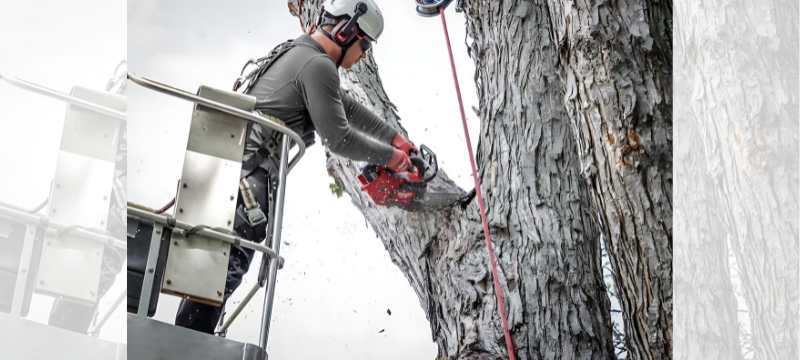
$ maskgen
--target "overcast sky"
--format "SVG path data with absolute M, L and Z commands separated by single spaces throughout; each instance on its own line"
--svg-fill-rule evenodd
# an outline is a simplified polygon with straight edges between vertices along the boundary
M 282 251 L 288 263 L 279 274 L 269 348 L 270 358 L 434 359 L 437 351 L 423 309 L 404 275 L 391 261 L 386 250 L 346 195 L 341 200 L 330 194 L 323 146 L 315 144 L 288 177 Z M 265 56 L 277 43 L 300 36 L 298 19 L 291 16 L 284 1 L 247 1 L 213 2 L 179 1 L 159 2 L 153 0 L 129 2 L 129 71 L 193 92 L 202 84 L 229 90 L 246 59 Z M 397 106 L 412 142 L 426 144 L 436 151 L 443 169 L 466 190 L 472 189 L 471 172 L 440 18 L 419 18 L 410 2 L 378 1 L 386 21 L 386 30 L 374 49 L 382 80 L 390 98 Z M 152 207 L 161 207 L 174 196 L 173 192 L 182 167 L 192 104 L 132 85 L 129 89 L 130 130 L 129 200 Z M 475 143 L 477 139 L 477 118 L 469 108 L 478 104 L 472 79 L 474 68 L 464 46 L 464 17 L 449 8 L 450 31 Z M 263 294 L 262 290 L 232 328 L 228 338 L 257 343 Z M 173 323 L 178 300 L 163 295 L 156 319 Z M 235 305 L 253 283 L 256 271 L 252 271 L 232 299 Z
M 75 0 L 65 1 L 47 0 L 39 1 L 5 2 L 0 13 L 0 71 L 68 94 L 75 84 L 102 91 L 118 63 L 127 56 L 127 35 L 126 0 Z M 0 80 L 0 188 L 0 201 L 31 209 L 48 197 L 57 159 L 66 109 L 65 103 L 23 90 Z M 109 321 L 101 335 L 104 340 L 126 342 L 125 310 L 123 305 Z M 34 294 L 29 320 L 46 323 L 53 299 Z M 101 302 L 100 309 L 104 312 L 117 296 L 125 290 L 125 271 Z

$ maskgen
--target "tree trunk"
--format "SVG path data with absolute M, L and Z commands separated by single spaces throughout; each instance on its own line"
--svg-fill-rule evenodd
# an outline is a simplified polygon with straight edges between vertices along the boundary
M 684 73 L 676 74 L 685 83 L 690 97 L 686 102 L 692 115 L 686 120 L 697 123 L 695 141 L 685 143 L 686 152 L 698 154 L 688 158 L 703 158 L 708 197 L 713 199 L 715 216 L 706 216 L 705 220 L 716 233 L 713 239 L 697 239 L 708 243 L 729 241 L 736 256 L 749 315 L 749 328 L 756 359 L 788 359 L 798 357 L 798 226 L 798 77 L 798 3 L 794 1 L 771 0 L 765 1 L 700 2 L 680 0 L 676 7 L 676 19 L 681 20 L 675 33 L 680 51 L 675 60 L 685 64 Z M 707 324 L 696 324 L 687 331 L 699 331 L 698 327 L 724 327 L 711 321 Z M 700 254 L 689 254 L 697 264 L 707 259 Z M 733 297 L 727 291 L 712 295 Z
M 470 34 L 475 38 L 471 48 L 478 70 L 481 127 L 478 166 L 493 246 L 498 259 L 498 270 L 516 355 L 520 359 L 614 359 L 608 297 L 603 281 L 600 255 L 601 217 L 610 217 L 606 211 L 598 211 L 595 198 L 619 196 L 616 219 L 617 231 L 622 239 L 610 240 L 616 252 L 635 250 L 625 262 L 628 274 L 621 278 L 635 283 L 627 311 L 642 311 L 632 323 L 641 348 L 667 355 L 669 317 L 662 313 L 671 303 L 669 280 L 671 253 L 659 252 L 670 244 L 652 243 L 671 239 L 671 223 L 658 223 L 670 201 L 670 175 L 657 172 L 672 150 L 666 140 L 671 114 L 663 112 L 664 84 L 659 85 L 647 103 L 659 117 L 642 125 L 645 146 L 652 146 L 655 160 L 628 153 L 626 158 L 645 165 L 595 163 L 606 176 L 621 176 L 615 188 L 598 190 L 596 181 L 587 181 L 576 138 L 599 143 L 574 125 L 578 117 L 565 106 L 575 94 L 569 86 L 559 43 L 551 24 L 565 22 L 565 16 L 544 2 L 482 1 L 466 3 Z M 374 228 L 395 262 L 408 278 L 427 314 L 440 355 L 453 359 L 488 359 L 507 358 L 477 203 L 431 213 L 412 213 L 376 206 L 359 189 L 356 164 L 332 154 L 327 162 L 329 171 Z M 383 89 L 372 57 L 351 70 L 340 72 L 344 88 L 402 132 L 396 112 Z M 607 106 L 627 110 L 611 110 L 626 127 L 613 125 L 621 141 L 631 143 L 628 129 L 634 125 L 635 86 L 628 83 L 623 100 Z M 301 18 L 306 31 L 322 1 L 303 1 Z M 456 188 L 442 171 L 435 186 Z M 665 71 L 631 68 L 630 72 L 641 71 L 651 78 Z M 635 275 L 651 276 L 644 281 Z M 653 316 L 643 312 L 652 307 Z M 586 71 L 580 70 L 582 84 Z
M 582 175 L 586 179 L 593 210 L 599 213 L 625 323 L 626 346 L 633 359 L 672 359 L 672 6 L 671 1 L 647 1 L 639 0 L 606 2 L 538 0 L 534 1 L 505 1 L 498 3 L 491 10 L 475 1 L 468 1 L 474 36 L 488 38 L 475 43 L 486 48 L 500 44 L 501 60 L 510 56 L 515 71 L 527 71 L 528 67 L 549 68 L 548 82 L 556 82 L 563 93 L 549 101 L 563 103 L 575 137 Z M 491 64 L 492 56 L 478 55 L 476 65 L 482 68 Z M 489 27 L 505 29 L 510 31 L 491 31 Z M 481 54 L 481 48 L 473 46 L 475 53 Z M 499 83 L 500 88 L 514 85 Z M 510 29 L 523 29 L 515 34 Z
M 719 210 L 721 206 L 715 196 L 714 183 L 705 175 L 711 172 L 711 167 L 703 153 L 700 121 L 688 107 L 675 108 L 677 150 L 675 156 L 675 212 L 676 242 L 674 263 L 675 291 L 675 359 L 743 359 L 739 338 L 739 328 L 736 299 L 731 280 L 725 220 Z M 675 75 L 675 104 L 686 104 L 690 102 L 691 87 L 683 72 Z M 683 44 L 678 41 L 675 47 L 676 69 L 686 69 Z

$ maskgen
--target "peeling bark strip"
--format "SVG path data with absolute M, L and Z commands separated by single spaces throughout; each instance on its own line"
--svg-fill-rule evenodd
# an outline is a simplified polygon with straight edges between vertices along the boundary
M 498 258 L 499 280 L 506 302 L 509 326 L 518 359 L 614 359 L 608 298 L 602 278 L 597 211 L 592 208 L 590 188 L 584 178 L 575 128 L 565 107 L 566 77 L 549 30 L 553 15 L 544 0 L 538 2 L 471 0 L 466 6 L 470 34 L 475 40 L 471 49 L 477 68 L 481 121 L 479 171 L 494 250 Z M 412 213 L 375 206 L 359 189 L 355 163 L 330 154 L 327 167 L 382 240 L 393 261 L 407 277 L 430 321 L 434 341 L 438 344 L 440 355 L 453 359 L 503 359 L 507 358 L 477 203 L 432 213 Z M 384 91 L 373 58 L 351 70 L 340 72 L 343 88 L 403 132 L 396 111 Z M 321 0 L 303 0 L 303 23 L 309 26 Z M 441 170 L 436 186 L 457 188 Z M 628 142 L 628 130 L 616 136 L 619 144 Z
M 800 87 L 797 76 L 798 60 L 798 2 L 779 0 L 712 2 L 681 0 L 676 2 L 676 61 L 684 71 L 675 75 L 685 97 L 686 114 L 681 115 L 678 148 L 688 176 L 679 183 L 701 196 L 713 213 L 685 212 L 687 205 L 679 206 L 682 231 L 691 236 L 676 247 L 681 253 L 682 263 L 676 262 L 676 289 L 693 288 L 692 296 L 682 300 L 688 313 L 676 317 L 682 322 L 675 330 L 686 343 L 681 350 L 681 359 L 695 359 L 697 354 L 710 354 L 717 358 L 727 358 L 723 346 L 739 340 L 738 327 L 734 336 L 730 308 L 737 305 L 728 281 L 717 279 L 718 268 L 711 268 L 708 257 L 693 250 L 716 249 L 710 261 L 719 262 L 719 252 L 727 250 L 729 241 L 738 265 L 750 324 L 751 343 L 757 359 L 796 359 L 800 353 L 798 295 L 798 199 L 798 111 Z M 711 301 L 716 305 L 727 303 L 726 310 L 696 306 Z M 702 285 L 710 285 L 707 289 L 697 290 Z

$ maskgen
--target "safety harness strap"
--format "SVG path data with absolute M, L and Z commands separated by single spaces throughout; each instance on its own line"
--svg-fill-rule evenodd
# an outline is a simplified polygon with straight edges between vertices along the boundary
M 233 91 L 244 93 L 248 91 L 261 75 L 265 73 L 278 58 L 296 46 L 305 46 L 313 49 L 318 50 L 315 46 L 301 42 L 296 42 L 292 40 L 287 40 L 287 41 L 278 45 L 267 55 L 254 61 L 255 60 L 249 60 L 243 67 L 241 71 L 240 76 L 235 82 L 233 87 Z M 256 65 L 257 69 L 248 73 L 245 72 L 247 67 L 252 64 Z
M 243 162 L 242 167 L 242 171 L 240 179 L 242 179 L 248 176 L 266 160 L 277 153 L 278 142 L 281 132 L 273 131 L 271 136 L 264 138 L 261 143 L 260 146 L 247 161 Z M 286 123 L 279 119 L 269 115 L 264 114 L 259 111 L 255 111 L 261 116 L 282 126 L 286 126 Z M 250 121 L 247 126 L 247 133 L 250 137 L 254 123 Z

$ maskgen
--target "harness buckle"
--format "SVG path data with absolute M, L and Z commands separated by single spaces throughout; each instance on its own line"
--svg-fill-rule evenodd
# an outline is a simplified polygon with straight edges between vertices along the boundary
M 245 212 L 248 218 L 248 221 L 252 227 L 262 224 L 266 222 L 266 216 L 259 206 L 254 207 L 256 208 L 250 209 L 245 208 Z
M 242 178 L 240 181 L 240 189 L 244 205 L 244 209 L 250 225 L 254 227 L 264 223 L 267 221 L 267 217 L 261 209 L 254 197 L 246 178 Z

